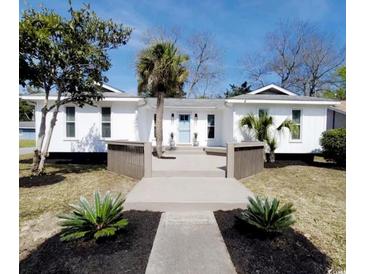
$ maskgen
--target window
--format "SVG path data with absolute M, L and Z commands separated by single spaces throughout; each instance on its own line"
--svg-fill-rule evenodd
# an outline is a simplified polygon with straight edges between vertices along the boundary
M 66 107 L 66 137 L 75 137 L 75 107 Z
M 268 115 L 268 109 L 259 109 L 258 112 L 259 117 L 261 117 L 265 115 L 265 114 Z
M 154 115 L 154 138 L 156 138 L 156 119 L 157 115 L 155 113 Z
M 298 127 L 298 131 L 296 133 L 292 133 L 291 136 L 292 140 L 300 140 L 301 138 L 301 110 L 297 109 L 293 109 L 292 112 L 292 120 Z
M 111 108 L 109 107 L 103 107 L 102 110 L 102 137 L 105 138 L 111 137 Z
M 215 115 L 209 114 L 207 118 L 208 124 L 207 129 L 208 135 L 208 139 L 214 139 L 215 135 Z

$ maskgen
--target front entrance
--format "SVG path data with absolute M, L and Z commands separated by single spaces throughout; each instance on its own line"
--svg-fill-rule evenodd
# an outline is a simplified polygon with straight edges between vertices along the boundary
M 190 143 L 190 115 L 188 114 L 179 114 L 179 129 L 178 127 L 179 135 L 179 143 L 183 144 L 187 144 Z

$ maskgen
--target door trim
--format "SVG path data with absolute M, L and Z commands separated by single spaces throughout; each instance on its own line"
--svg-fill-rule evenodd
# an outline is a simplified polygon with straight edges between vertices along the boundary
M 192 144 L 191 137 L 191 113 L 178 113 L 178 125 L 177 129 L 178 133 L 177 144 Z M 187 142 L 181 142 L 180 139 L 180 116 L 182 115 L 188 115 L 189 119 L 189 141 Z

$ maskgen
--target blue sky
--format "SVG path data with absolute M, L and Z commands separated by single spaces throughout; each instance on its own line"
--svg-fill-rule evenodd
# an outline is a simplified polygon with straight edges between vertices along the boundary
M 345 33 L 346 29 L 345 20 L 345 0 L 233 0 L 229 1 L 207 0 L 180 0 L 176 1 L 160 0 L 131 0 L 127 1 L 119 0 L 86 0 L 80 1 L 72 0 L 73 7 L 79 7 L 84 3 L 90 3 L 92 9 L 101 17 L 107 19 L 111 18 L 117 22 L 130 26 L 134 29 L 131 39 L 127 45 L 109 52 L 112 62 L 112 67 L 107 73 L 110 85 L 135 94 L 137 87 L 135 72 L 136 55 L 144 46 L 142 38 L 146 30 L 158 27 L 170 28 L 178 26 L 184 36 L 196 32 L 208 32 L 214 35 L 217 44 L 223 53 L 222 62 L 224 74 L 219 84 L 214 87 L 215 93 L 224 92 L 230 83 L 240 84 L 246 79 L 245 74 L 239 62 L 246 55 L 258 49 L 263 46 L 266 33 L 275 29 L 275 25 L 281 20 L 304 20 L 314 23 L 322 30 L 330 33 L 341 48 L 345 45 Z M 39 8 L 41 5 L 54 10 L 66 16 L 68 5 L 67 0 L 26 0 L 20 0 L 20 13 L 27 7 Z

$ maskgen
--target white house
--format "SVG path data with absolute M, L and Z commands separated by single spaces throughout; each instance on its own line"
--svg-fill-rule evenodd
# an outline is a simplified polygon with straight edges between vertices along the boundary
M 226 99 L 181 99 L 169 98 L 165 99 L 163 127 L 163 144 L 168 147 L 171 132 L 173 133 L 176 145 L 193 145 L 194 133 L 197 133 L 197 140 L 200 147 L 219 146 L 224 146 L 229 142 L 239 142 L 253 139 L 249 132 L 239 127 L 240 118 L 250 113 L 258 115 L 265 111 L 274 118 L 274 124 L 278 125 L 287 118 L 294 120 L 300 127 L 300 135 L 292 136 L 287 130 L 277 136 L 279 146 L 276 153 L 317 153 L 320 149 L 319 139 L 322 132 L 326 130 L 327 108 L 339 103 L 328 99 L 300 96 L 275 85 L 269 85 L 246 94 Z M 155 144 L 154 129 L 154 116 L 156 108 L 156 99 L 134 96 L 106 85 L 104 85 L 104 99 L 95 106 L 86 106 L 80 108 L 71 104 L 61 107 L 50 145 L 50 152 L 106 152 L 106 140 L 150 141 Z M 35 115 L 36 125 L 36 134 L 38 134 L 43 99 L 43 95 L 30 95 L 21 97 L 36 103 Z M 52 95 L 49 100 L 56 99 Z M 49 120 L 52 115 L 48 115 Z

